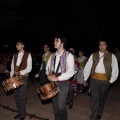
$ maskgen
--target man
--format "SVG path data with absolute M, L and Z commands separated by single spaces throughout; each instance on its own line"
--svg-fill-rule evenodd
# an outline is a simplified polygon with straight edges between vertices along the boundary
M 13 118 L 16 119 L 20 118 L 20 120 L 25 120 L 26 114 L 26 109 L 25 111 L 26 107 L 27 91 L 28 80 L 28 76 L 32 68 L 32 60 L 31 53 L 25 51 L 24 48 L 25 45 L 23 41 L 18 41 L 16 44 L 16 49 L 19 51 L 13 55 L 13 57 L 11 65 L 11 70 L 10 74 L 11 78 L 13 76 L 21 76 L 24 83 L 24 85 L 16 89 L 14 89 L 14 93 L 16 105 L 18 110 L 18 114 Z
M 116 47 L 115 50 L 115 55 L 117 59 L 118 63 L 119 71 L 120 69 L 120 52 L 119 48 Z
M 75 97 L 76 99 L 77 93 L 77 76 L 76 76 L 79 69 L 79 62 L 77 61 L 77 57 L 75 55 L 75 51 L 72 47 L 71 49 L 70 47 L 69 52 L 73 54 L 74 58 L 74 71 L 75 69 L 74 74 L 70 79 L 70 85 L 68 97 L 68 102 L 67 102 L 69 105 L 69 109 L 72 109 L 73 107 L 73 98 Z
M 5 64 L 4 64 L 3 60 L 0 59 L 0 86 L 1 86 L 3 79 L 4 81 L 7 77 L 6 73 L 5 72 L 7 69 Z
M 46 74 L 46 65 L 52 53 L 50 52 L 50 48 L 48 44 L 44 44 L 43 48 L 44 50 L 44 54 L 42 56 L 42 62 L 40 70 L 40 85 L 43 85 L 48 83 L 48 80 Z
M 117 60 L 114 54 L 108 51 L 107 49 L 108 45 L 107 46 L 107 41 L 103 40 L 100 40 L 99 43 L 99 51 L 96 52 L 91 55 L 88 61 L 85 66 L 84 71 L 84 86 L 87 86 L 87 84 L 86 82 L 91 72 L 90 88 L 92 96 L 91 105 L 91 114 L 89 118 L 89 120 L 96 120 L 101 119 L 103 112 L 104 107 L 107 95 L 110 84 L 111 84 L 117 79 L 119 71 L 118 70 L 118 65 Z
M 69 90 L 70 84 L 70 80 L 69 80 L 74 74 L 74 56 L 70 53 L 65 50 L 66 43 L 67 41 L 65 37 L 61 35 L 56 35 L 54 39 L 54 48 L 58 50 L 52 54 L 48 62 L 46 69 L 47 78 L 51 81 L 55 82 L 58 87 L 60 91 L 60 93 L 56 95 L 56 96 L 52 98 L 54 113 L 55 116 L 55 120 L 67 120 L 67 105 L 66 103 Z

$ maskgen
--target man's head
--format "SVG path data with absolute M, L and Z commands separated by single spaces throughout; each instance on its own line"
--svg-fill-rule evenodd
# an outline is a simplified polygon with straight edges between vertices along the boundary
M 75 50 L 73 48 L 69 48 L 69 52 L 73 54 L 75 54 Z
M 108 45 L 107 41 L 102 39 L 103 40 L 99 40 L 99 49 L 101 52 L 105 52 L 107 49 Z
M 85 52 L 82 48 L 81 51 L 80 49 L 78 55 L 79 53 L 79 57 L 80 57 L 84 56 Z
M 48 52 L 50 48 L 48 44 L 44 44 L 43 48 L 44 52 Z
M 25 45 L 24 41 L 17 41 L 16 44 L 16 49 L 19 51 L 23 51 L 25 46 Z
M 55 35 L 54 42 L 54 48 L 57 49 L 63 48 L 64 50 L 66 48 L 67 40 L 65 37 L 66 36 L 61 35 L 57 35 L 56 37 Z

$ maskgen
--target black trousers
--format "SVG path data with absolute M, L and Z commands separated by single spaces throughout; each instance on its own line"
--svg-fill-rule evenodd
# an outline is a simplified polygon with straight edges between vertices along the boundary
M 91 114 L 89 118 L 89 120 L 97 120 L 97 115 L 101 115 L 102 116 L 105 103 L 107 95 L 110 85 L 110 84 L 109 80 L 98 80 L 91 78 L 90 83 L 91 95 L 92 93 L 91 104 L 90 106 L 91 110 Z
M 24 80 L 24 85 L 14 90 L 14 95 L 17 108 L 20 115 L 20 117 L 25 117 L 26 115 L 26 107 L 27 93 L 28 80 L 28 76 L 22 76 L 23 82 Z
M 67 120 L 67 104 L 66 103 L 68 95 L 70 85 L 70 81 L 66 81 L 68 82 L 57 82 L 57 86 L 59 87 L 60 93 L 52 99 L 54 112 L 55 120 Z

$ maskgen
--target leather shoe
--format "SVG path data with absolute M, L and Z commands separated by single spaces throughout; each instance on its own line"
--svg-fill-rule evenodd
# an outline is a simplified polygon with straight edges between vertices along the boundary
M 14 116 L 14 119 L 16 119 L 20 118 L 20 114 L 16 114 L 18 115 Z
M 97 115 L 97 119 L 101 119 L 101 115 Z
M 25 117 L 22 117 L 18 120 L 25 120 Z

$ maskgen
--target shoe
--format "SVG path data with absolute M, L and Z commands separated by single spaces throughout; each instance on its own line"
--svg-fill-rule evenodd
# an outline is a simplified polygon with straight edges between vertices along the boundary
M 88 91 L 88 96 L 92 95 L 91 94 L 91 91 L 89 89 Z
M 92 95 L 91 94 L 91 92 L 88 92 L 88 96 Z
M 18 120 L 25 120 L 25 117 L 22 117 Z
M 79 94 L 83 92 L 82 90 L 79 90 L 78 93 Z
M 69 109 L 72 109 L 73 105 L 69 105 Z
M 74 93 L 74 98 L 76 98 L 77 94 L 78 93 Z
M 101 119 L 101 115 L 97 115 L 97 119 Z
M 18 115 L 14 116 L 14 119 L 16 119 L 20 118 L 20 114 L 16 114 Z
M 69 103 L 69 101 L 67 101 L 67 106 Z

